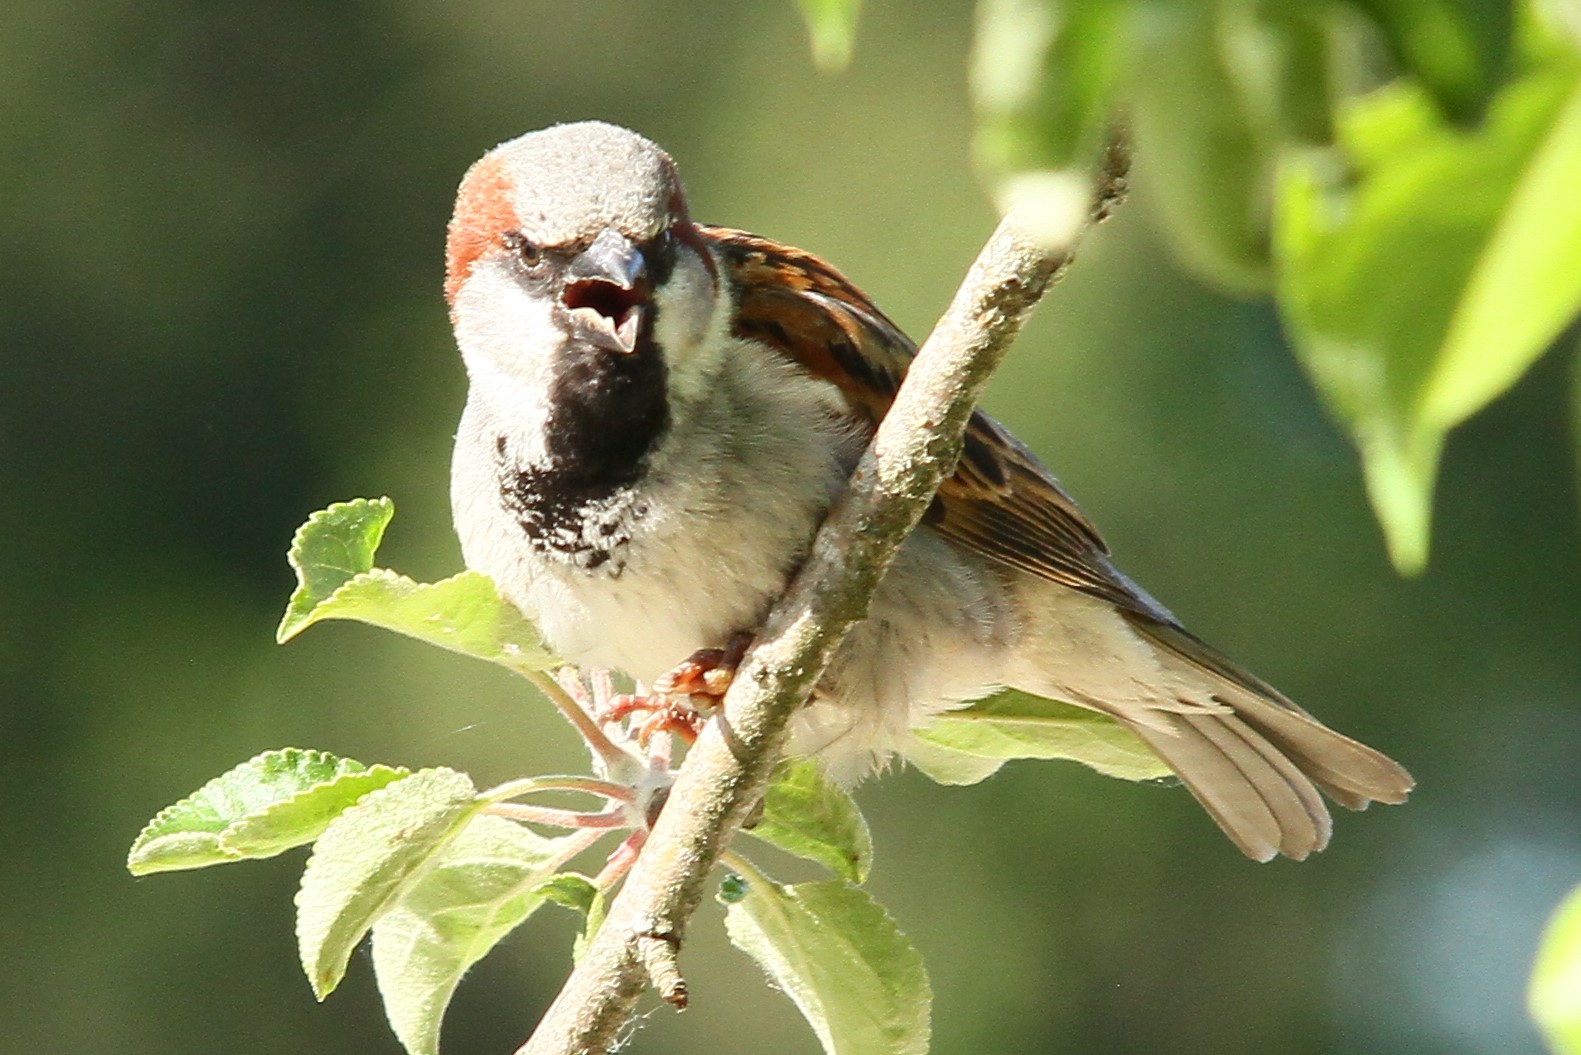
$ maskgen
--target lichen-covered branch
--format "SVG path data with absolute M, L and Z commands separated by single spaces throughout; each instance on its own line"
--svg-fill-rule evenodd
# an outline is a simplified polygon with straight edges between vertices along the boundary
M 1032 222 L 1013 209 L 980 253 L 945 314 L 923 346 L 843 497 L 832 509 L 799 573 L 772 612 L 746 657 L 716 719 L 708 723 L 692 748 L 647 843 L 597 936 L 519 1055 L 589 1055 L 610 1051 L 651 977 L 667 1001 L 683 1007 L 688 995 L 675 959 L 688 921 L 704 895 L 708 875 L 752 806 L 757 802 L 781 753 L 789 719 L 810 695 L 848 629 L 865 616 L 872 594 L 907 533 L 915 526 L 959 455 L 963 430 L 984 386 L 1029 314 L 1069 261 L 1083 230 L 1107 213 L 1123 191 L 1125 154 L 1118 145 L 1097 188 L 1073 195 L 1067 224 L 1050 224 L 1046 205 Z

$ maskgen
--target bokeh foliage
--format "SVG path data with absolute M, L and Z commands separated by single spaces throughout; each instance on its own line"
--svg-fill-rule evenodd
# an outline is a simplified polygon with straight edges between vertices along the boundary
M 981 0 L 973 71 L 978 159 L 1003 206 L 1037 173 L 1089 166 L 1118 122 L 1129 125 L 1138 153 L 1149 159 L 1163 221 L 1183 262 L 1210 281 L 1242 294 L 1273 293 L 1302 365 L 1361 451 L 1368 493 L 1398 569 L 1417 573 L 1426 565 L 1432 492 L 1446 433 L 1502 393 L 1551 345 L 1581 307 L 1581 61 L 1574 12 L 1557 3 L 1472 0 L 1337 3 L 1332 0 Z

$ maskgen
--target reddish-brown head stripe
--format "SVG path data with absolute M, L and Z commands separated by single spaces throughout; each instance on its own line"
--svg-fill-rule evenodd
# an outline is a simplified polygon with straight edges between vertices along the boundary
M 509 191 L 509 183 L 499 157 L 490 155 L 477 162 L 466 174 L 459 188 L 455 210 L 448 228 L 446 255 L 445 295 L 448 304 L 453 307 L 457 296 L 475 261 L 488 250 L 497 246 L 500 233 L 518 228 L 519 224 Z

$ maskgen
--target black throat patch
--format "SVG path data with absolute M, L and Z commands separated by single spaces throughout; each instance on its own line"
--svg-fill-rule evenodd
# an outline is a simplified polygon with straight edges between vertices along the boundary
M 545 440 L 547 458 L 542 464 L 524 465 L 517 461 L 503 435 L 496 442 L 501 503 L 519 524 L 536 549 L 583 568 L 617 576 L 625 568 L 623 551 L 637 522 L 647 513 L 647 505 L 635 493 L 648 457 L 670 426 L 664 359 L 652 336 L 656 312 L 651 307 L 633 353 L 622 354 L 588 346 L 572 346 L 559 364 L 550 394 Z

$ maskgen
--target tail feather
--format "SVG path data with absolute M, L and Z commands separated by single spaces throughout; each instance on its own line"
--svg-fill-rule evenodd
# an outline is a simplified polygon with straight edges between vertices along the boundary
M 1268 685 L 1241 669 L 1200 640 L 1177 627 L 1136 620 L 1132 625 L 1158 646 L 1158 658 L 1185 690 L 1184 697 L 1212 705 L 1194 713 L 1172 709 L 1139 714 L 1106 707 L 1166 761 L 1225 832 L 1248 856 L 1264 861 L 1279 853 L 1297 860 L 1326 847 L 1333 823 L 1318 790 L 1350 810 L 1364 809 L 1370 802 L 1402 803 L 1415 782 L 1404 768 L 1381 753 L 1327 727 Z
M 1242 852 L 1262 862 L 1280 854 L 1299 860 L 1327 846 L 1333 824 L 1313 783 L 1284 755 L 1255 730 L 1233 715 L 1171 715 L 1167 731 L 1156 726 L 1126 723 L 1180 775 L 1187 788 Z

